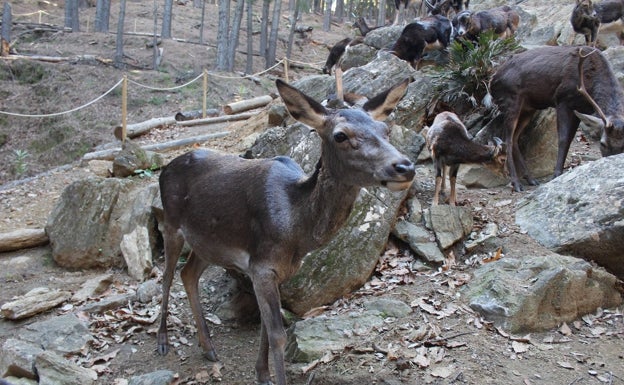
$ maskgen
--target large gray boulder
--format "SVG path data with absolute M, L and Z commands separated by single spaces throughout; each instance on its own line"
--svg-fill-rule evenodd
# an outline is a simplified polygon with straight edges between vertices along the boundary
M 138 178 L 127 179 L 107 178 L 89 178 L 72 183 L 64 190 L 57 204 L 49 216 L 46 226 L 46 231 L 49 237 L 53 258 L 60 266 L 72 269 L 107 267 L 121 267 L 125 266 L 120 245 L 124 235 L 130 233 L 140 226 L 150 230 L 150 243 L 155 247 L 157 237 L 155 220 L 152 214 L 152 203 L 158 195 L 158 184 Z
M 594 262 L 624 279 L 624 172 L 624 153 L 596 160 L 582 165 L 539 187 L 519 202 L 516 213 L 516 223 L 533 238 L 541 244 L 555 252 L 584 258 Z
M 616 288 L 617 278 L 600 268 L 596 268 L 581 259 L 553 254 L 543 256 L 528 256 L 521 259 L 505 258 L 486 264 L 475 271 L 473 279 L 462 292 L 462 297 L 471 307 L 497 326 L 515 333 L 545 330 L 558 326 L 563 322 L 570 322 L 599 308 L 608 308 L 620 305 L 623 299 Z

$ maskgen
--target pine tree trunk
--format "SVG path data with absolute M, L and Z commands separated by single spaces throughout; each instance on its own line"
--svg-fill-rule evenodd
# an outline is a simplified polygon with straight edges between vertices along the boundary
M 119 68 L 123 68 L 123 40 L 124 24 L 126 4 L 126 0 L 120 0 L 120 7 L 118 24 L 117 28 L 116 43 L 116 50 L 114 62 L 115 63 L 115 67 Z
M 300 9 L 301 3 L 300 5 L 300 0 L 297 0 L 295 5 L 294 10 L 291 10 L 291 14 L 290 23 L 291 24 L 289 34 L 287 48 L 286 57 L 290 60 L 292 48 L 297 21 L 299 16 Z
M 173 4 L 173 0 L 165 0 L 165 4 L 163 16 L 163 22 L 161 36 L 164 39 L 170 39 L 171 37 L 172 10 Z
M 235 64 L 235 57 L 239 42 L 239 33 L 244 11 L 245 0 L 238 0 L 235 8 L 229 42 L 228 51 L 228 65 L 228 71 L 233 71 Z
M 271 27 L 268 44 L 269 42 L 268 50 L 266 68 L 268 68 L 274 65 L 276 61 L 276 49 L 277 45 L 278 35 L 281 13 L 281 1 L 277 0 L 274 5 L 273 11 L 273 15 L 271 25 Z
M 268 27 L 269 23 L 268 23 L 271 0 L 263 0 L 263 4 L 261 22 L 260 50 L 260 54 L 265 60 L 265 68 L 269 68 L 268 61 L 269 63 L 268 56 Z
M 229 46 L 229 30 L 230 0 L 218 0 L 219 9 L 218 13 L 219 15 L 219 19 L 217 37 L 217 48 L 216 69 L 222 71 L 227 71 L 229 68 L 228 58 Z
M 253 0 L 248 0 L 247 15 L 247 48 L 246 65 L 245 74 L 253 74 Z
M 327 0 L 326 3 L 324 14 L 323 23 L 323 31 L 327 32 L 330 31 L 331 21 L 331 14 L 332 0 Z
M 109 31 L 109 24 L 110 14 L 111 0 L 97 0 L 96 7 L 95 23 L 94 27 L 96 32 L 103 32 L 105 33 Z
M 78 0 L 66 0 L 65 5 L 65 27 L 71 28 L 73 32 L 80 32 L 79 21 L 79 13 Z

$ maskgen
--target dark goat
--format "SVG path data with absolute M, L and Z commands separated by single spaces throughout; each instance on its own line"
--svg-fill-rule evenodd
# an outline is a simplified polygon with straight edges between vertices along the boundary
M 322 69 L 322 73 L 331 75 L 332 68 L 338 63 L 347 48 L 354 39 L 349 38 L 345 38 L 337 43 L 331 48 L 325 64 Z
M 573 10 L 570 21 L 575 32 L 584 35 L 586 45 L 595 45 L 600 24 L 600 18 L 594 8 L 594 6 L 591 0 L 577 0 L 577 3 Z
M 464 37 L 470 40 L 476 41 L 480 33 L 491 30 L 500 37 L 509 37 L 513 35 L 517 29 L 520 22 L 519 14 L 509 6 L 502 6 L 495 8 L 477 12 L 473 12 L 469 10 L 465 10 L 459 13 L 453 18 L 452 22 L 455 34 L 455 38 L 460 37 Z
M 601 27 L 601 32 L 612 29 L 604 25 L 619 21 L 624 22 L 624 0 L 604 0 L 594 4 L 594 8 L 600 19 Z M 624 44 L 624 33 L 622 30 L 621 22 L 613 26 L 616 30 L 621 45 Z
M 427 7 L 430 15 L 443 15 L 449 17 L 451 10 L 456 14 L 460 12 L 464 9 L 468 9 L 470 0 L 464 0 L 466 1 L 458 0 L 424 0 Z
M 485 145 L 475 142 L 460 119 L 454 113 L 446 111 L 436 115 L 432 125 L 428 129 L 426 137 L 427 145 L 431 155 L 435 169 L 436 183 L 433 205 L 438 205 L 440 192 L 445 190 L 445 166 L 449 167 L 450 194 L 449 205 L 456 206 L 456 180 L 460 164 L 481 163 L 498 171 L 504 170 L 505 160 L 505 153 L 502 140 L 498 138 L 494 138 L 495 145 Z
M 400 36 L 392 47 L 392 52 L 398 57 L 409 62 L 413 68 L 417 68 L 418 64 L 426 50 L 439 49 L 446 49 L 451 39 L 452 31 L 452 26 L 449 19 L 440 15 L 436 15 L 424 18 L 416 22 L 411 23 L 405 26 Z
M 503 117 L 503 130 L 507 147 L 507 165 L 513 187 L 516 192 L 524 189 L 518 177 L 524 177 L 530 185 L 538 185 L 537 181 L 531 176 L 518 145 L 518 140 L 536 111 L 552 107 L 556 108 L 558 141 L 558 154 L 553 177 L 561 176 L 569 148 L 581 120 L 588 124 L 601 126 L 600 149 L 603 157 L 624 152 L 624 93 L 608 62 L 600 51 L 587 47 L 561 46 L 550 46 L 533 49 L 514 55 L 497 70 L 490 83 L 490 91 Z M 598 113 L 600 119 L 586 114 Z

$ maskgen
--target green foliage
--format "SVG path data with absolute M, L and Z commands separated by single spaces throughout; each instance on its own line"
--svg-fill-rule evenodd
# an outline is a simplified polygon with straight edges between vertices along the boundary
M 25 150 L 17 149 L 13 151 L 14 160 L 13 161 L 13 168 L 16 176 L 20 177 L 27 172 L 28 168 L 27 159 L 31 155 Z
M 497 66 L 505 56 L 519 49 L 519 45 L 514 37 L 502 39 L 497 37 L 492 30 L 479 35 L 477 43 L 467 40 L 453 41 L 449 47 L 449 65 L 441 71 L 439 77 L 442 100 L 452 103 L 454 99 L 462 97 L 470 99 L 474 104 L 488 93 L 488 83 Z
M 47 70 L 42 64 L 35 61 L 23 61 L 21 60 L 14 63 L 16 64 L 10 67 L 13 78 L 20 84 L 25 85 L 32 85 L 38 83 L 45 78 L 47 74 Z
M 150 178 L 154 176 L 154 171 L 158 170 L 159 166 L 155 164 L 153 164 L 147 169 L 138 169 L 133 172 L 141 178 Z

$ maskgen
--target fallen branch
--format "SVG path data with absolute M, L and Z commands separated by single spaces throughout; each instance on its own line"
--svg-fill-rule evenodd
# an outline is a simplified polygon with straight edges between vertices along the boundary
M 231 115 L 227 115 L 215 117 L 185 121 L 181 121 L 177 122 L 178 125 L 183 126 L 190 126 L 206 124 L 211 124 L 227 122 L 242 120 L 248 119 L 258 114 L 258 112 L 249 112 L 245 113 Z
M 44 229 L 20 229 L 7 233 L 0 233 L 0 252 L 8 252 L 28 248 L 41 246 L 47 244 L 49 241 L 48 237 Z
M 270 103 L 274 99 L 269 95 L 262 95 L 264 96 L 257 97 L 250 99 L 237 102 L 230 103 L 225 105 L 223 109 L 226 114 L 230 115 L 257 108 L 262 107 Z
M 149 151 L 162 151 L 169 150 L 198 143 L 207 141 L 211 139 L 219 138 L 228 135 L 230 131 L 224 131 L 222 132 L 208 134 L 186 138 L 168 142 L 142 146 L 141 149 Z M 82 159 L 83 161 L 98 160 L 113 160 L 117 154 L 121 151 L 121 148 L 114 148 L 105 150 L 97 151 L 85 154 Z
M 134 138 L 144 134 L 155 128 L 169 125 L 177 123 L 175 117 L 162 117 L 158 118 L 153 118 L 146 121 L 134 124 L 127 125 L 126 130 L 126 138 Z M 118 126 L 114 128 L 114 135 L 118 140 L 122 140 L 122 126 Z

